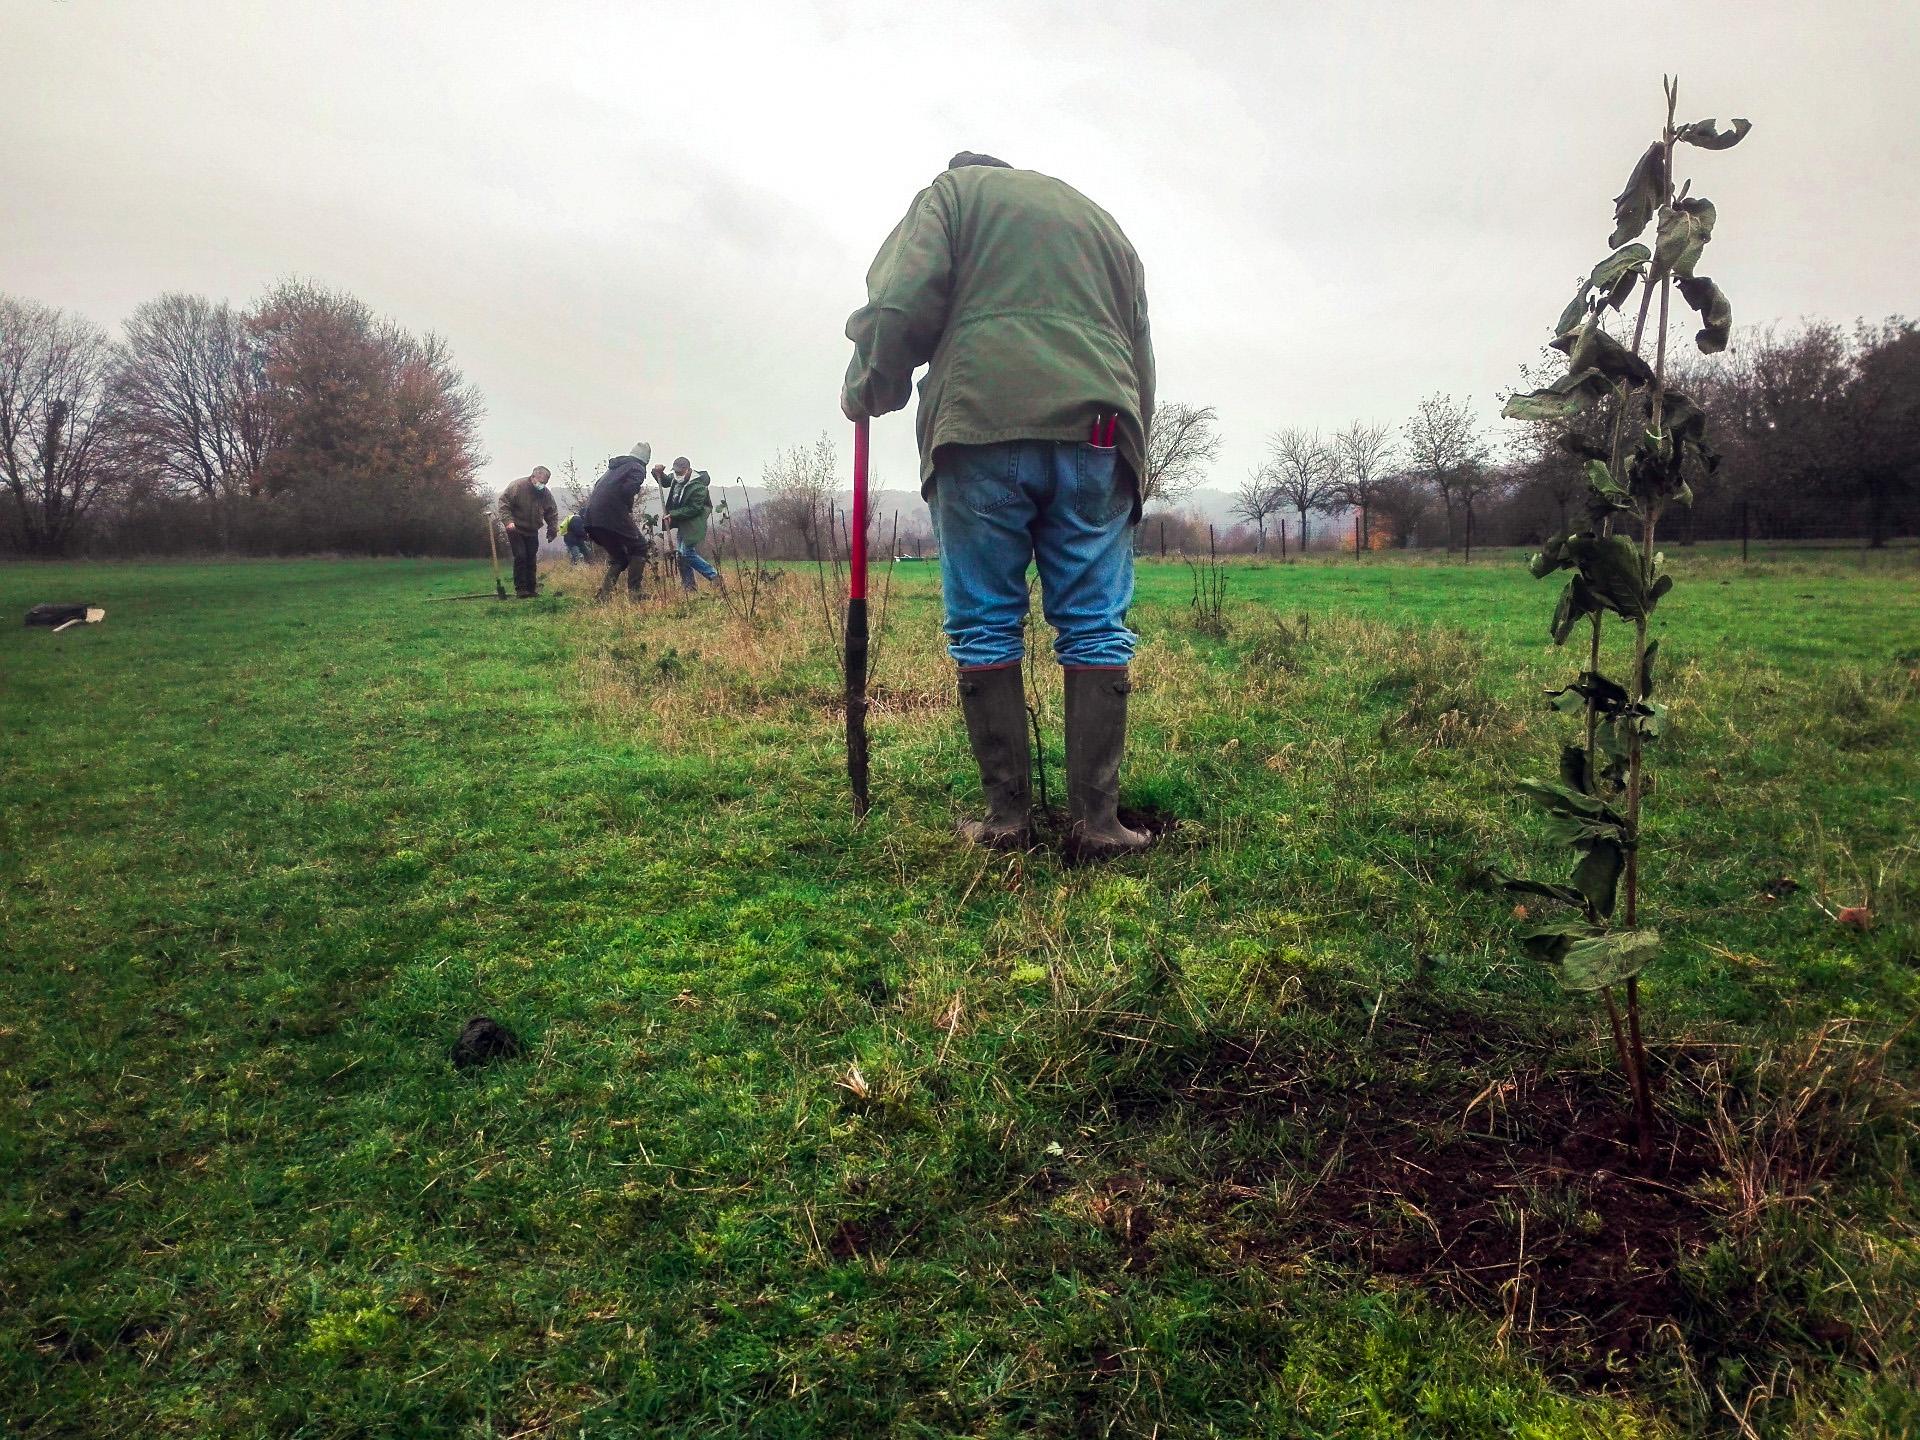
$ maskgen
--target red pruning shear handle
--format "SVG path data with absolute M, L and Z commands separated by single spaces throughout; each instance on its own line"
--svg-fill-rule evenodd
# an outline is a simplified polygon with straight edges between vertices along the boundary
M 1116 444 L 1117 414 L 1097 414 L 1093 420 L 1088 442 L 1096 447 L 1111 448 Z

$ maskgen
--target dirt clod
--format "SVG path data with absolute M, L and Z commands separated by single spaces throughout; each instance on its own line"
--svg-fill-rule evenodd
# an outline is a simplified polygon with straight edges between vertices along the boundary
M 463 1069 L 520 1056 L 524 1050 L 523 1042 L 510 1028 L 485 1015 L 473 1017 L 467 1021 L 460 1036 L 452 1047 L 451 1058 L 455 1067 Z

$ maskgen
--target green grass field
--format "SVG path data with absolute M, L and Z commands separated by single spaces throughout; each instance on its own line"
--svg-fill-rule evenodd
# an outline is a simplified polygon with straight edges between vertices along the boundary
M 592 607 L 581 571 L 529 604 L 426 602 L 491 586 L 485 565 L 394 562 L 11 566 L 0 578 L 0 1134 L 0 1426 L 16 1436 L 1889 1436 L 1920 1433 L 1920 1220 L 1914 1115 L 1920 952 L 1920 568 L 1906 555 L 1738 561 L 1670 550 L 1681 585 L 1657 615 L 1672 723 L 1650 805 L 1647 915 L 1668 946 L 1644 985 L 1666 1129 L 1657 1173 L 1635 1175 L 1616 1139 L 1625 1102 L 1601 1020 L 1516 951 L 1512 905 L 1487 872 L 1555 865 L 1509 780 L 1552 769 L 1563 722 L 1539 698 L 1578 666 L 1544 641 L 1554 590 L 1514 562 L 1233 565 L 1220 632 L 1194 625 L 1184 566 L 1143 563 L 1129 800 L 1181 818 L 1152 854 L 1100 870 L 961 849 L 949 835 L 974 786 L 941 649 L 932 566 L 899 568 L 876 672 L 875 812 L 863 828 L 848 816 L 831 647 L 811 572 L 790 571 L 753 625 L 710 600 Z M 524 1057 L 463 1072 L 447 1056 L 463 1021 L 483 1012 L 520 1032 Z M 107 621 L 55 635 L 17 625 L 43 599 L 102 603 Z M 1052 780 L 1059 783 L 1059 679 L 1036 667 Z M 1864 932 L 1830 915 L 1868 906 Z

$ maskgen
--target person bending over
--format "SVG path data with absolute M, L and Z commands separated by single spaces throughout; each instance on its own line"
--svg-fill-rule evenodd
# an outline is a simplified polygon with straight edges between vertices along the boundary
M 842 410 L 853 421 L 903 408 L 911 395 L 914 370 L 926 363 L 917 420 L 922 485 L 939 533 L 946 630 L 969 739 L 985 793 L 988 814 L 959 828 L 973 842 L 1003 848 L 1030 844 L 1030 752 L 1021 676 L 1028 562 L 1037 562 L 1044 610 L 1064 672 L 1070 851 L 1095 860 L 1144 849 L 1151 839 L 1118 820 L 1118 779 L 1124 748 L 1134 635 L 1125 623 L 1133 588 L 1133 541 L 1155 381 L 1142 263 L 1120 226 L 1098 205 L 1057 179 L 964 151 L 918 195 L 880 250 L 867 276 L 868 301 L 845 327 L 855 349 L 842 392 Z
M 581 514 L 589 538 L 606 552 L 609 566 L 596 597 L 602 600 L 609 598 L 624 571 L 630 598 L 639 599 L 647 546 L 632 513 L 634 500 L 644 489 L 651 446 L 645 441 L 636 443 L 628 454 L 611 458 L 605 473 L 596 481 Z

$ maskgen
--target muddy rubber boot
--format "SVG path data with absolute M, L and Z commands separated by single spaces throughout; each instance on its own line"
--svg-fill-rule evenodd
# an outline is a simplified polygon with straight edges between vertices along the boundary
M 972 753 L 979 767 L 988 809 L 985 819 L 959 822 L 958 833 L 969 842 L 994 849 L 1023 849 L 1031 844 L 1030 790 L 1031 762 L 1023 684 L 1019 665 L 961 671 L 958 687 Z
M 619 576 L 619 572 L 610 568 L 605 575 L 595 595 L 596 600 L 603 602 L 608 600 L 611 596 Z M 631 576 L 629 582 L 631 584 Z
M 1104 860 L 1146 849 L 1151 843 L 1151 835 L 1125 827 L 1118 819 L 1118 777 L 1124 751 L 1130 683 L 1126 669 L 1070 669 L 1064 671 L 1066 755 L 1069 819 L 1066 849 L 1071 858 L 1086 861 Z

